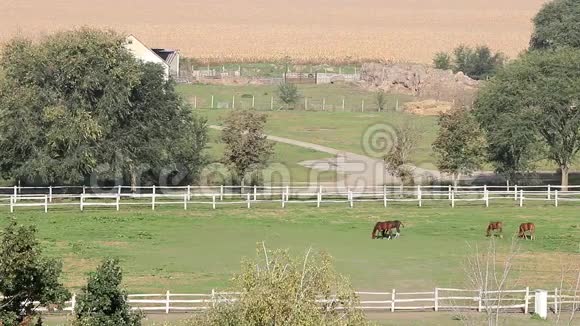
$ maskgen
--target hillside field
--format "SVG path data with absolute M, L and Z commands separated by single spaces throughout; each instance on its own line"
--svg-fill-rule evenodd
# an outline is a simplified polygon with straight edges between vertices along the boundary
M 0 13 L 0 42 L 15 36 L 40 36 L 54 31 L 87 25 L 92 27 L 111 28 L 124 33 L 133 34 L 152 47 L 179 48 L 184 55 L 216 61 L 228 60 L 236 62 L 283 58 L 287 56 L 304 61 L 325 61 L 366 58 L 429 63 L 435 52 L 451 49 L 459 44 L 486 44 L 513 57 L 527 47 L 531 32 L 531 19 L 546 0 L 443 0 L 435 1 L 363 0 L 275 1 L 261 0 L 239 1 L 234 0 L 192 1 L 167 0 L 163 2 L 144 0 L 137 2 L 108 0 L 90 1 L 61 0 L 57 1 L 27 0 L 23 1 L 3 1 Z
M 5 225 L 11 215 L 20 223 L 37 225 L 40 238 L 47 254 L 64 260 L 64 283 L 74 290 L 84 284 L 87 272 L 92 271 L 101 259 L 108 256 L 121 258 L 125 274 L 125 284 L 130 292 L 157 293 L 168 289 L 174 292 L 206 292 L 212 289 L 227 289 L 232 273 L 238 271 L 241 257 L 254 257 L 257 242 L 265 241 L 270 248 L 289 248 L 293 254 L 303 254 L 309 247 L 330 252 L 339 271 L 348 275 L 357 289 L 377 291 L 395 288 L 410 291 L 426 291 L 437 287 L 460 287 L 468 285 L 464 272 L 466 256 L 474 254 L 466 244 L 485 246 L 485 228 L 490 220 L 502 220 L 505 224 L 505 238 L 499 241 L 500 260 L 505 257 L 511 236 L 521 222 L 532 221 L 537 225 L 537 241 L 519 241 L 520 249 L 509 281 L 512 287 L 555 287 L 559 285 L 561 268 L 579 268 L 580 219 L 577 206 L 567 205 L 557 208 L 532 202 L 519 209 L 510 199 L 503 203 L 493 203 L 491 208 L 466 204 L 453 209 L 442 203 L 428 203 L 421 209 L 409 204 L 395 205 L 385 209 L 378 203 L 358 204 L 352 210 L 341 204 L 319 207 L 295 204 L 281 210 L 277 204 L 261 204 L 251 209 L 232 206 L 220 207 L 214 210 L 198 206 L 185 211 L 175 208 L 163 207 L 153 212 L 144 208 L 122 208 L 120 212 L 103 210 L 91 210 L 81 213 L 71 209 L 51 211 L 47 214 L 21 208 L 13 216 L 4 206 L 0 213 L 0 226 Z M 371 240 L 370 234 L 375 221 L 398 219 L 406 223 L 399 240 Z

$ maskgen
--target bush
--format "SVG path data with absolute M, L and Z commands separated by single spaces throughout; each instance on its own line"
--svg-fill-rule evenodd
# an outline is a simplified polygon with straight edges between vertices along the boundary
M 241 272 L 234 278 L 235 287 L 233 291 L 241 293 L 238 301 L 218 303 L 205 314 L 192 321 L 192 325 L 212 326 L 233 325 L 288 325 L 367 325 L 362 311 L 354 309 L 358 300 L 348 281 L 334 270 L 329 256 L 324 253 L 316 253 L 309 251 L 303 259 L 292 258 L 287 251 L 268 251 L 262 243 L 256 261 L 243 260 Z M 345 309 L 338 312 L 334 308 L 340 305 Z M 325 299 L 326 303 L 316 302 Z
M 451 58 L 451 57 L 448 53 L 442 52 L 437 52 L 433 60 L 433 63 L 435 68 L 444 70 L 448 70 L 452 69 Z
M 77 305 L 75 313 L 76 319 L 74 324 L 78 326 L 140 326 L 142 317 L 140 313 L 132 312 L 127 302 L 127 295 L 120 287 L 122 279 L 122 271 L 117 260 L 112 259 L 108 259 L 99 266 L 96 271 L 90 275 L 86 286 L 82 289 L 77 301 Z
M 17 325 L 25 320 L 29 321 L 36 313 L 34 309 L 36 305 L 22 303 L 38 301 L 41 306 L 55 305 L 62 306 L 66 300 L 70 298 L 70 294 L 59 281 L 63 265 L 58 261 L 42 257 L 42 252 L 40 248 L 40 244 L 36 238 L 36 228 L 32 226 L 19 226 L 15 221 L 11 221 L 2 234 L 0 246 L 0 293 L 4 296 L 0 303 L 0 325 L 7 326 Z
M 455 48 L 452 55 L 444 52 L 440 52 L 436 54 L 433 61 L 435 68 L 440 69 L 451 69 L 456 73 L 461 72 L 470 77 L 477 80 L 485 79 L 492 76 L 504 65 L 506 58 L 504 54 L 500 52 L 493 53 L 489 47 L 483 45 L 473 48 L 463 45 L 461 45 Z
M 283 83 L 279 85 L 278 90 L 278 96 L 280 100 L 284 103 L 287 108 L 291 105 L 295 105 L 298 101 L 300 97 L 300 95 L 297 86 L 293 84 L 289 83 Z

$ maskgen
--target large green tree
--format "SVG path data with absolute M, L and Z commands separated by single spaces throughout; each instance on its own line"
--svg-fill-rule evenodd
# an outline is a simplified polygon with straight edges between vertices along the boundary
M 7 326 L 17 325 L 24 320 L 29 320 L 36 312 L 37 305 L 47 306 L 51 304 L 63 305 L 65 301 L 70 297 L 70 293 L 63 287 L 59 280 L 62 269 L 62 265 L 59 261 L 44 257 L 39 242 L 36 238 L 36 227 L 18 225 L 15 221 L 11 221 L 2 233 L 0 240 L 0 293 L 4 296 L 0 300 L 0 324 Z
M 580 48 L 580 1 L 576 0 L 556 0 L 545 4 L 533 20 L 534 24 L 534 31 L 530 43 L 530 49 L 552 49 L 564 47 L 569 47 Z
M 503 70 L 481 90 L 477 100 L 475 114 L 487 134 L 492 162 L 496 163 L 496 168 L 514 173 L 520 172 L 533 168 L 531 164 L 535 159 L 547 157 L 559 167 L 562 173 L 562 185 L 565 190 L 568 183 L 568 171 L 580 147 L 580 113 L 578 108 L 580 97 L 580 50 L 565 48 L 553 51 L 534 51 L 524 55 L 509 65 Z
M 4 47 L 0 64 L 0 104 L 0 171 L 4 177 L 39 183 L 80 183 L 99 170 L 97 181 L 114 176 L 132 180 L 133 184 L 160 171 L 160 166 L 186 176 L 194 177 L 203 162 L 202 150 L 205 143 L 205 123 L 193 116 L 175 93 L 171 81 L 166 81 L 158 67 L 140 63 L 124 47 L 125 38 L 112 32 L 87 29 L 52 34 L 36 43 L 22 39 L 15 39 Z
M 460 175 L 467 175 L 480 168 L 486 160 L 486 142 L 485 137 L 473 115 L 466 109 L 455 109 L 449 112 L 441 114 L 439 121 L 439 132 L 435 141 L 432 146 L 437 158 L 437 165 L 440 171 L 453 175 L 454 186 L 456 185 Z

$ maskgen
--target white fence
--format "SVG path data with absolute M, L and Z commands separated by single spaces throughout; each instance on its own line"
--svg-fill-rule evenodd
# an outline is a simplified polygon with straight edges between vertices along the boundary
M 427 203 L 446 202 L 450 207 L 470 203 L 488 207 L 493 204 L 503 204 L 523 206 L 528 202 L 546 202 L 556 207 L 565 202 L 580 202 L 580 186 L 570 186 L 564 192 L 560 186 L 525 186 L 521 187 L 475 186 L 452 187 L 448 186 L 418 186 L 414 187 L 390 186 L 367 187 L 363 189 L 315 185 L 313 186 L 269 186 L 265 187 L 213 186 L 158 186 L 138 187 L 132 191 L 130 186 L 119 186 L 104 188 L 53 186 L 45 187 L 0 187 L 0 206 L 8 206 L 11 212 L 21 208 L 40 208 L 46 212 L 55 207 L 78 207 L 81 211 L 95 207 L 106 207 L 118 210 L 123 206 L 146 206 L 154 210 L 158 207 L 168 205 L 179 206 L 185 209 L 194 206 L 203 206 L 215 209 L 219 206 L 234 205 L 250 208 L 257 205 L 269 203 L 278 205 L 283 208 L 289 205 L 304 204 L 318 207 L 341 204 L 347 207 L 355 207 L 358 203 L 375 202 L 385 207 L 397 203 L 410 203 L 421 207 Z
M 489 291 L 442 288 L 437 288 L 427 292 L 399 292 L 394 289 L 388 292 L 356 292 L 360 299 L 357 308 L 364 311 L 383 312 L 412 311 L 476 311 L 481 312 L 487 309 L 497 309 L 509 312 L 521 312 L 526 314 L 534 312 L 535 294 L 528 288 L 517 290 Z M 134 294 L 128 295 L 128 302 L 132 309 L 152 313 L 195 312 L 203 311 L 219 303 L 234 302 L 239 299 L 239 293 L 227 292 L 217 292 L 213 290 L 207 294 L 182 294 L 169 292 L 154 294 Z M 556 289 L 548 293 L 548 302 L 553 313 L 580 310 L 580 292 Z M 75 310 L 77 299 L 75 294 L 66 304 L 61 310 L 51 310 L 55 312 L 71 312 Z M 322 306 L 336 304 L 333 298 L 317 300 Z M 40 307 L 36 310 L 47 311 L 47 308 Z M 337 309 L 341 309 L 341 305 L 335 305 Z

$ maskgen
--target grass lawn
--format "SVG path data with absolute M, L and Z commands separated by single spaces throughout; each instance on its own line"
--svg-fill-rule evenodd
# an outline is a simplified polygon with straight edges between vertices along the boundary
M 434 159 L 431 145 L 436 136 L 437 128 L 436 117 L 422 117 L 396 112 L 378 112 L 363 113 L 341 112 L 315 112 L 293 111 L 276 111 L 267 113 L 269 117 L 266 127 L 266 132 L 270 134 L 322 145 L 338 149 L 380 158 L 385 152 L 373 150 L 373 147 L 368 146 L 373 136 L 364 137 L 366 131 L 373 130 L 373 126 L 380 124 L 386 124 L 390 126 L 399 126 L 404 123 L 411 123 L 421 130 L 421 136 L 418 147 L 411 159 L 418 165 L 425 168 L 433 168 Z M 227 114 L 228 110 L 206 109 L 197 111 L 208 118 L 210 124 L 221 124 L 222 118 Z
M 290 248 L 293 253 L 301 254 L 310 247 L 327 251 L 334 257 L 338 270 L 348 275 L 358 290 L 389 290 L 428 291 L 434 287 L 465 287 L 464 262 L 470 251 L 465 244 L 485 243 L 484 230 L 489 220 L 504 220 L 506 237 L 500 241 L 501 252 L 508 247 L 510 235 L 522 221 L 533 221 L 537 227 L 537 241 L 520 241 L 521 251 L 514 264 L 512 285 L 520 288 L 525 286 L 555 288 L 558 284 L 562 264 L 580 264 L 580 219 L 577 206 L 554 207 L 531 203 L 525 208 L 515 208 L 512 201 L 489 208 L 464 206 L 453 209 L 434 203 L 422 208 L 395 206 L 385 209 L 375 203 L 357 205 L 353 210 L 341 205 L 319 208 L 295 204 L 283 209 L 273 204 L 263 204 L 249 210 L 230 206 L 214 210 L 198 207 L 185 211 L 165 206 L 154 212 L 144 208 L 125 209 L 120 211 L 94 210 L 82 213 L 72 210 L 53 211 L 46 214 L 31 210 L 21 209 L 14 215 L 20 223 L 37 225 L 46 253 L 64 260 L 64 280 L 67 286 L 76 289 L 84 284 L 87 272 L 92 271 L 102 258 L 109 256 L 121 258 L 125 274 L 125 284 L 130 292 L 157 293 L 168 289 L 175 292 L 209 292 L 212 288 L 225 289 L 232 274 L 238 270 L 241 257 L 254 257 L 257 242 L 265 241 L 270 248 Z M 405 223 L 401 238 L 394 241 L 370 240 L 370 231 L 376 220 L 399 219 Z M 0 222 L 6 224 L 10 215 L 3 207 Z

